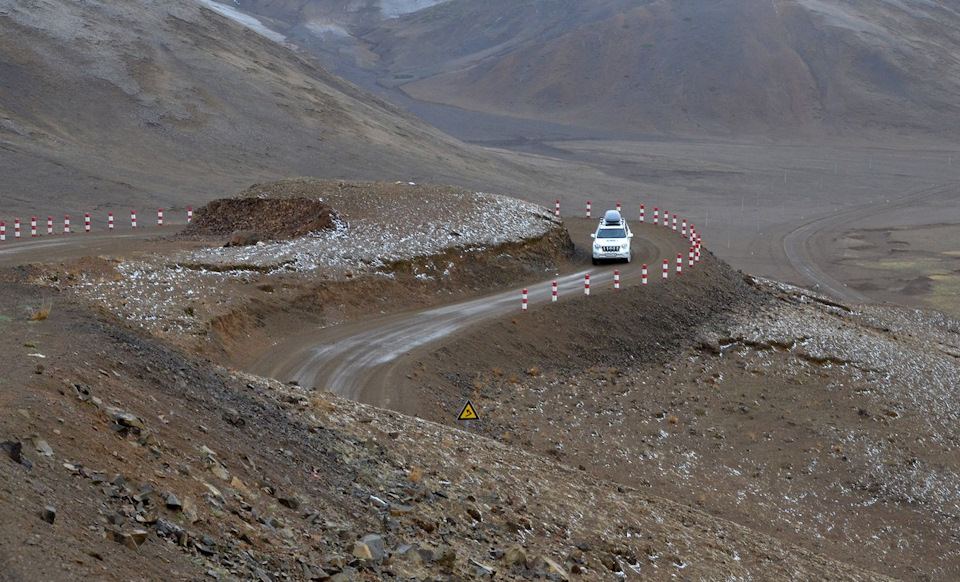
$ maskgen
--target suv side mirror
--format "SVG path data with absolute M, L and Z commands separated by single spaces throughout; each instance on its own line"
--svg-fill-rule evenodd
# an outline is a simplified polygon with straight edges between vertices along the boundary
M 595 239 L 596 238 L 596 234 L 595 233 L 591 233 L 591 235 L 590 235 L 592 239 Z
M 628 234 L 628 238 L 633 238 L 634 234 L 632 232 Z

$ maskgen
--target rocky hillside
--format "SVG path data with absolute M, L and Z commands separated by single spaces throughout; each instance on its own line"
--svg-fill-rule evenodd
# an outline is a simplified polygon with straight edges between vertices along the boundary
M 132 568 L 146 578 L 209 576 L 222 579 L 365 579 L 442 577 L 528 579 L 668 579 L 674 577 L 786 580 L 950 580 L 960 556 L 951 534 L 957 500 L 956 403 L 960 323 L 933 312 L 844 305 L 802 290 L 754 280 L 706 253 L 694 270 L 641 287 L 634 278 L 615 292 L 599 271 L 591 297 L 580 294 L 482 323 L 422 349 L 406 348 L 390 363 L 389 400 L 416 416 L 343 400 L 316 383 L 264 378 L 241 372 L 288 338 L 322 328 L 366 330 L 408 313 L 586 267 L 590 258 L 574 252 L 563 226 L 544 208 L 453 188 L 293 180 L 255 186 L 236 199 L 210 204 L 195 233 L 153 242 L 151 254 L 62 260 L 3 271 L 4 411 L 1 416 L 0 541 L 19 550 L 4 554 L 3 571 L 18 579 L 84 578 L 126 579 Z M 312 212 L 319 197 L 335 223 L 298 239 L 283 240 L 288 221 L 274 220 L 295 204 Z M 264 219 L 258 244 L 224 248 L 229 224 L 244 224 L 253 202 Z M 638 254 L 672 231 L 637 224 Z M 455 417 L 468 399 L 481 416 L 469 427 Z M 497 214 L 528 215 L 525 222 L 490 219 Z M 458 231 L 434 230 L 458 216 Z M 588 221 L 571 220 L 580 241 Z M 315 213 L 294 212 L 306 225 Z
M 741 275 L 708 256 L 697 278 L 658 286 L 655 309 L 624 316 L 623 303 L 601 290 L 584 311 L 582 301 L 565 304 L 566 331 L 589 341 L 590 351 L 565 342 L 553 359 L 537 358 L 544 375 L 527 370 L 530 382 L 504 379 L 499 397 L 481 386 L 484 421 L 469 431 L 431 421 L 456 422 L 427 406 L 422 419 L 343 400 L 321 389 L 252 376 L 182 350 L 175 326 L 151 327 L 157 313 L 137 320 L 115 311 L 151 300 L 151 294 L 128 288 L 123 306 L 100 300 L 91 288 L 128 279 L 171 290 L 171 297 L 203 296 L 199 303 L 238 305 L 245 293 L 265 293 L 279 299 L 291 275 L 242 269 L 203 288 L 177 267 L 176 239 L 157 246 L 156 263 L 170 270 L 155 276 L 96 258 L 4 270 L 0 298 L 2 393 L 0 476 L 0 580 L 97 579 L 335 580 L 430 579 L 584 580 L 645 579 L 883 580 L 885 575 L 826 557 L 827 552 L 800 546 L 785 535 L 770 535 L 685 500 L 673 500 L 648 482 L 605 475 L 601 468 L 570 462 L 581 438 L 556 442 L 552 420 L 508 413 L 528 391 L 554 390 L 553 372 L 596 374 L 592 366 L 602 366 L 617 394 L 647 399 L 640 376 L 624 378 L 606 366 L 631 361 L 673 368 L 685 348 L 702 345 L 704 334 L 719 334 L 717 351 L 724 351 L 738 324 L 728 318 L 734 306 L 749 315 L 777 298 L 747 284 Z M 366 310 L 343 310 L 341 302 L 379 277 L 376 268 L 346 278 L 339 292 L 255 313 L 248 304 L 250 334 L 331 321 L 321 308 L 347 322 L 365 318 Z M 510 319 L 491 323 L 482 342 L 468 344 L 469 358 L 438 360 L 467 373 L 479 361 L 494 372 L 501 346 L 555 333 L 558 312 L 545 311 L 519 325 Z M 490 265 L 516 265 L 515 274 L 542 272 L 545 253 L 535 237 L 503 256 L 502 247 L 470 249 L 487 268 L 456 267 L 460 292 L 492 284 Z M 360 207 L 381 218 L 377 206 L 405 207 L 403 186 L 351 197 L 352 184 L 326 184 L 335 215 L 363 226 Z M 399 277 L 386 282 L 392 311 L 456 292 L 434 276 Z M 464 209 L 506 205 L 507 201 L 462 195 L 458 213 L 468 217 L 462 236 L 483 235 L 484 214 Z M 647 333 L 662 334 L 663 345 L 636 346 L 642 357 L 631 358 L 626 338 L 635 316 L 648 317 Z M 704 400 L 704 423 L 727 413 L 723 404 Z M 430 363 L 416 367 L 425 387 L 444 367 Z M 686 428 L 691 421 L 679 411 L 657 434 Z M 445 264 L 454 255 L 430 253 L 414 266 Z M 677 318 L 690 329 L 668 334 L 662 323 Z M 462 385 L 450 382 L 453 391 L 433 393 L 440 399 L 459 399 Z M 635 286 L 623 296 L 642 301 L 648 291 Z M 551 214 L 542 209 L 531 220 L 552 226 Z M 605 443 L 617 448 L 615 435 L 596 425 Z M 609 413 L 590 407 L 588 416 L 608 423 Z M 266 246 L 264 261 L 273 261 L 280 241 Z M 691 424 L 688 429 L 712 436 L 714 428 Z M 721 466 L 710 450 L 695 455 Z M 295 198 L 305 184 L 294 181 L 288 189 Z M 542 450 L 547 437 L 556 452 Z M 252 246 L 247 261 L 264 247 Z

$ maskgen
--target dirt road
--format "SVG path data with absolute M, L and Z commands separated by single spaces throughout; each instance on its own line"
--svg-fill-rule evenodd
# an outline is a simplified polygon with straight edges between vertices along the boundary
M 868 203 L 809 221 L 786 234 L 782 239 L 784 251 L 794 270 L 812 286 L 818 286 L 819 291 L 842 300 L 857 302 L 867 302 L 872 299 L 851 288 L 845 283 L 826 273 L 817 263 L 813 257 L 828 257 L 837 252 L 829 248 L 831 242 L 850 229 L 851 224 L 862 223 L 870 219 L 886 216 L 892 219 L 897 213 L 910 206 L 923 206 L 927 200 L 939 197 L 956 189 L 956 182 L 942 185 L 935 185 L 910 192 L 897 199 L 882 204 Z
M 402 362 L 414 358 L 428 345 L 435 350 L 436 344 L 483 319 L 521 312 L 521 289 L 510 289 L 501 293 L 482 297 L 463 303 L 408 313 L 399 313 L 364 321 L 315 330 L 286 340 L 273 347 L 249 367 L 250 372 L 307 387 L 326 388 L 344 397 L 388 407 L 398 407 L 397 399 L 410 396 L 394 394 L 394 372 Z M 669 274 L 675 276 L 676 255 L 683 254 L 683 265 L 686 269 L 689 243 L 677 232 L 647 223 L 643 225 L 634 223 L 633 260 L 630 264 L 619 263 L 575 270 L 528 286 L 529 309 L 552 300 L 552 283 L 557 281 L 559 298 L 585 293 L 585 274 L 591 274 L 591 293 L 603 293 L 613 289 L 613 272 L 619 270 L 622 285 L 640 285 L 642 264 L 649 266 L 649 284 L 660 284 L 662 260 L 669 260 Z M 591 219 L 567 218 L 565 224 L 578 247 L 588 247 L 596 222 Z M 413 404 L 406 401 L 402 408 L 407 409 Z
M 157 249 L 157 239 L 177 234 L 186 224 L 172 224 L 161 227 L 153 226 L 134 229 L 128 228 L 87 233 L 83 232 L 75 232 L 68 234 L 56 234 L 33 237 L 27 236 L 17 240 L 8 235 L 7 240 L 0 244 L 0 266 L 10 267 L 30 263 L 48 263 L 85 256 L 120 255 L 128 256 Z

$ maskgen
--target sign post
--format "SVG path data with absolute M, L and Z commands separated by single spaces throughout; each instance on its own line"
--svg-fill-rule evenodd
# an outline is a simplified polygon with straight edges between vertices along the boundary
M 466 421 L 465 430 L 469 433 L 469 424 L 470 420 L 479 420 L 479 416 L 469 399 L 465 404 L 459 415 L 457 419 L 460 420 Z

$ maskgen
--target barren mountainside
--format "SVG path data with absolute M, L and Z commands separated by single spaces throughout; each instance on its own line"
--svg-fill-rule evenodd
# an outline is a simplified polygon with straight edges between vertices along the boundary
M 4 177 L 0 188 L 5 216 L 91 211 L 77 206 L 87 200 L 98 209 L 159 206 L 183 208 L 235 193 L 255 182 L 304 175 L 328 177 L 448 182 L 513 192 L 524 181 L 550 185 L 552 178 L 466 146 L 364 92 L 298 55 L 291 47 L 210 9 L 206 4 L 181 0 L 131 4 L 112 0 L 83 4 L 55 0 L 41 3 L 11 2 L 0 7 L 0 171 Z M 504 179 L 498 186 L 480 175 L 499 175 Z
M 275 25 L 312 50 L 337 54 L 376 72 L 382 85 L 397 86 L 416 99 L 447 104 L 466 109 L 611 129 L 685 136 L 757 135 L 790 140 L 823 136 L 850 137 L 878 131 L 938 135 L 956 126 L 960 111 L 954 98 L 960 82 L 960 60 L 956 57 L 960 14 L 950 3 L 793 0 L 727 0 L 718 2 L 619 0 L 582 2 L 573 0 L 524 2 L 455 0 L 439 3 L 404 3 L 407 14 L 377 10 L 375 3 L 241 1 L 243 9 L 272 17 Z

